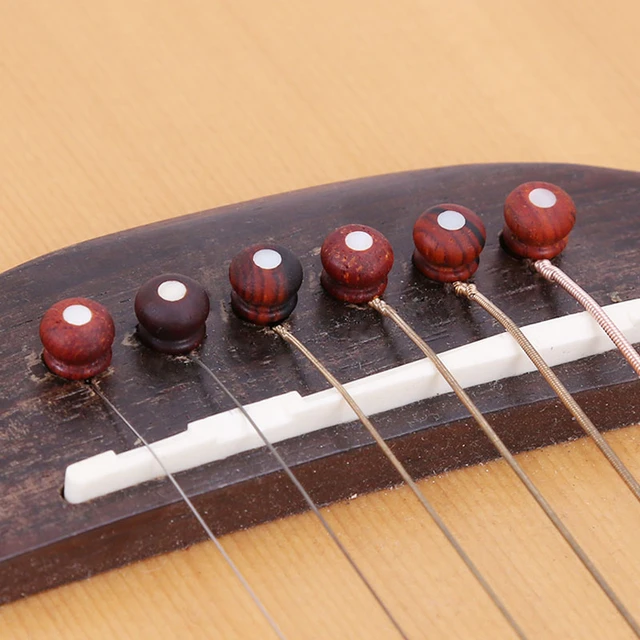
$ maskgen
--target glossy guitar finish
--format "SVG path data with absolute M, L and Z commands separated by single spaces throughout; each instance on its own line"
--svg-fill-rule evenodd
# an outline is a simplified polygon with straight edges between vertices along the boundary
M 0 509 L 2 579 L 0 597 L 5 601 L 202 539 L 202 533 L 166 481 L 157 481 L 80 505 L 68 505 L 60 495 L 66 465 L 107 449 L 124 450 L 134 445 L 128 433 L 82 383 L 62 381 L 49 374 L 41 360 L 37 326 L 44 311 L 60 298 L 84 295 L 108 307 L 117 325 L 112 366 L 100 379 L 101 388 L 151 442 L 183 430 L 188 422 L 231 407 L 196 367 L 140 346 L 134 336 L 133 300 L 140 284 L 161 273 L 179 272 L 203 283 L 211 296 L 212 310 L 201 355 L 245 404 L 293 389 L 305 394 L 326 388 L 320 377 L 275 337 L 237 319 L 230 310 L 227 271 L 231 258 L 249 242 L 286 244 L 302 261 L 306 275 L 291 322 L 293 330 L 343 382 L 418 358 L 414 349 L 371 310 L 347 306 L 330 298 L 320 287 L 320 245 L 329 231 L 346 223 L 368 224 L 389 237 L 397 259 L 385 295 L 439 352 L 498 332 L 486 315 L 416 273 L 411 264 L 413 223 L 433 203 L 456 201 L 481 215 L 489 237 L 475 280 L 482 290 L 522 325 L 577 311 L 576 303 L 499 250 L 503 199 L 518 184 L 531 179 L 557 183 L 573 196 L 578 208 L 578 222 L 559 263 L 602 304 L 640 296 L 640 278 L 635 257 L 640 238 L 636 216 L 640 195 L 640 175 L 632 173 L 562 165 L 487 165 L 412 172 L 306 190 L 215 210 L 85 243 L 29 263 L 2 276 L 0 365 L 4 382 L 0 395 L 2 490 Z M 267 452 L 261 449 L 181 474 L 180 480 L 218 534 L 303 510 L 303 502 Z M 420 476 L 493 458 L 495 453 L 455 399 L 447 395 L 380 416 L 375 422 L 412 473 Z M 278 448 L 320 504 L 396 483 L 396 477 L 356 423 L 290 440 Z M 472 389 L 476 401 L 514 452 L 578 436 L 579 431 L 538 376 L 534 374 Z M 640 421 L 638 378 L 615 352 L 557 368 L 559 374 L 599 428 L 612 428 Z

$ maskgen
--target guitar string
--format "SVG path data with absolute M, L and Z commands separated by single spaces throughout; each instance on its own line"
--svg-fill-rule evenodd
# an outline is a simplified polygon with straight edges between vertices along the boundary
M 249 595 L 278 638 L 286 640 L 286 637 L 257 594 L 229 555 L 181 486 L 167 468 L 145 438 L 141 434 L 117 408 L 102 391 L 94 380 L 88 380 L 86 383 L 93 391 L 120 419 L 143 444 L 153 457 L 172 484 L 193 515 L 234 573 L 236 577 Z
M 534 269 L 546 279 L 559 285 L 583 306 L 592 316 L 613 342 L 636 373 L 640 376 L 640 356 L 616 325 L 597 302 L 583 289 L 565 273 L 548 260 L 536 260 L 533 264 Z
M 459 384 L 442 361 L 426 342 L 416 333 L 390 305 L 379 298 L 375 298 L 368 304 L 382 315 L 392 320 L 433 363 L 498 451 L 514 472 L 585 567 L 635 634 L 640 639 L 640 626 L 595 565 L 532 481 L 464 390 Z
M 314 501 L 272 443 L 268 439 L 244 406 L 212 370 L 197 356 L 190 354 L 189 359 L 200 367 L 209 375 L 228 398 L 235 404 L 277 461 L 306 502 L 311 510 L 318 519 L 331 539 L 335 544 L 398 632 L 403 639 L 408 640 L 408 636 L 381 597 L 364 574 L 352 556 L 340 540 L 337 534 L 323 515 Z
M 283 325 L 276 325 L 271 328 L 277 335 L 300 351 L 307 359 L 340 394 L 351 408 L 385 455 L 395 468 L 450 544 L 519 638 L 526 640 L 527 636 L 510 613 L 504 604 L 466 552 L 400 461 L 391 450 L 380 434 L 346 389 L 316 357 Z
M 637 499 L 640 500 L 640 485 L 624 463 L 618 456 L 539 353 L 512 319 L 480 292 L 475 285 L 456 281 L 452 286 L 456 294 L 466 297 L 470 301 L 475 302 L 486 311 L 505 328 L 535 365 L 541 374 L 585 432 L 594 442 Z

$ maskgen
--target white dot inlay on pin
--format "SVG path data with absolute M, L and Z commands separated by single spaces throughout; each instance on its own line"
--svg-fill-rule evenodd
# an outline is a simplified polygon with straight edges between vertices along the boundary
M 64 320 L 69 324 L 76 326 L 82 326 L 88 324 L 92 318 L 92 312 L 87 306 L 79 304 L 74 304 L 65 308 L 62 315 Z
M 157 291 L 159 297 L 168 302 L 175 302 L 183 299 L 187 293 L 187 287 L 182 282 L 174 280 L 169 280 L 159 284 Z
M 371 235 L 364 231 L 353 231 L 345 236 L 345 243 L 347 247 L 355 251 L 365 251 L 372 247 L 373 243 L 373 239 Z
M 534 188 L 529 194 L 529 200 L 534 205 L 541 208 L 548 208 L 552 207 L 557 203 L 557 199 L 554 193 L 548 189 L 544 188 Z
M 446 230 L 453 231 L 458 230 L 465 226 L 466 222 L 464 215 L 457 211 L 451 210 L 447 210 L 440 213 L 437 218 L 437 222 L 440 227 Z
M 277 268 L 282 262 L 282 255 L 273 249 L 262 249 L 253 254 L 253 260 L 254 264 L 262 269 L 269 270 Z

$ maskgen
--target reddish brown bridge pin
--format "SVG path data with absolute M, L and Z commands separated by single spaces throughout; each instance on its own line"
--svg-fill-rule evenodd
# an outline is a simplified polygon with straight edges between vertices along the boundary
M 70 380 L 82 380 L 92 378 L 107 369 L 111 362 L 112 353 L 111 349 L 115 335 L 114 323 L 107 309 L 97 302 L 83 298 L 70 298 L 55 303 L 43 316 L 40 326 L 40 337 L 44 347 L 43 359 L 48 368 L 57 375 Z
M 566 247 L 569 235 L 575 223 L 576 217 L 576 207 L 570 196 L 558 186 L 547 182 L 527 182 L 515 188 L 506 199 L 504 207 L 505 226 L 501 235 L 501 242 L 506 251 L 518 257 L 535 260 L 542 259 L 550 259 L 556 256 Z
M 339 300 L 355 304 L 363 304 L 382 294 L 386 288 L 389 274 L 394 262 L 394 254 L 390 243 L 382 233 L 368 226 L 356 224 L 351 224 L 340 227 L 326 237 L 321 250 L 321 260 L 324 269 L 321 276 L 321 283 L 328 293 Z
M 434 206 L 422 213 L 414 225 L 413 236 L 415 247 L 413 258 L 414 265 L 422 274 L 433 280 L 440 282 L 466 281 L 478 268 L 480 254 L 485 244 L 486 238 L 485 228 L 479 216 L 469 209 L 460 205 L 447 203 Z
M 290 250 L 277 245 L 257 244 L 243 250 L 232 260 L 229 270 L 229 277 L 232 288 L 231 301 L 234 312 L 243 319 L 258 325 L 274 325 L 286 319 L 293 311 L 297 303 L 297 293 L 303 280 L 303 271 L 299 260 Z

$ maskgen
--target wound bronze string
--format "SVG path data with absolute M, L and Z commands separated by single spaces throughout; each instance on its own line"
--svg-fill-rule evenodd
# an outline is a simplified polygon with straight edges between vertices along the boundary
M 564 272 L 549 261 L 545 259 L 535 261 L 533 265 L 534 269 L 549 281 L 557 284 L 570 294 L 596 321 L 615 345 L 636 373 L 640 376 L 640 356 L 635 349 L 620 330 L 597 302 L 583 289 Z
M 638 500 L 640 500 L 640 485 L 592 422 L 518 326 L 500 309 L 482 294 L 475 285 L 459 282 L 455 282 L 453 286 L 455 292 L 471 301 L 476 303 L 485 310 L 506 329 L 535 365 L 541 374 L 584 431 L 590 437 Z

